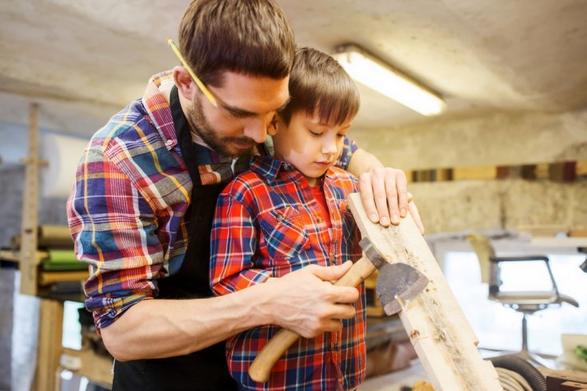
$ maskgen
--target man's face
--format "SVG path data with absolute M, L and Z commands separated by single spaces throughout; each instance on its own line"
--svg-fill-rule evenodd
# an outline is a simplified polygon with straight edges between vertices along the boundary
M 306 177 L 311 185 L 316 184 L 316 179 L 322 176 L 328 168 L 334 165 L 342 149 L 344 136 L 350 127 L 352 118 L 348 119 L 341 124 L 332 124 L 322 123 L 317 115 L 311 116 L 302 111 L 293 113 L 288 125 L 280 120 L 278 133 L 273 137 L 276 157 L 290 163 Z
M 193 100 L 193 107 L 186 114 L 191 126 L 210 147 L 220 154 L 230 156 L 238 156 L 249 153 L 255 143 L 263 143 L 268 133 L 274 125 L 276 113 L 287 104 L 289 99 L 288 84 L 289 78 L 277 79 L 244 75 L 232 72 L 225 72 L 222 87 L 214 87 L 208 86 L 217 99 L 218 107 L 212 106 L 208 100 L 198 91 Z

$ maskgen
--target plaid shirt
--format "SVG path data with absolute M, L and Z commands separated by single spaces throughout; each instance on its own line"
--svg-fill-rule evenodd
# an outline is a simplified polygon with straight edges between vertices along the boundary
M 107 327 L 126 310 L 143 299 L 157 297 L 157 280 L 173 274 L 181 267 L 187 245 L 187 234 L 184 218 L 191 197 L 192 183 L 180 152 L 169 105 L 169 93 L 173 85 L 172 73 L 168 71 L 155 75 L 150 79 L 143 97 L 135 101 L 111 118 L 109 122 L 93 136 L 81 159 L 76 175 L 76 182 L 67 204 L 68 219 L 78 259 L 88 263 L 90 275 L 84 286 L 87 309 L 93 312 L 97 328 Z M 232 159 L 218 155 L 211 150 L 202 147 L 198 160 L 202 184 L 223 183 L 233 178 Z M 358 146 L 347 139 L 338 163 L 342 167 L 346 167 Z
M 211 287 L 216 294 L 223 295 L 263 282 L 270 277 L 280 277 L 311 264 L 324 265 L 338 265 L 350 259 L 357 260 L 361 255 L 358 232 L 348 206 L 347 196 L 357 190 L 357 179 L 339 168 L 329 169 L 324 177 L 323 187 L 331 222 L 331 230 L 320 217 L 318 201 L 314 197 L 308 183 L 301 173 L 285 162 L 266 157 L 258 157 L 251 166 L 251 170 L 238 176 L 219 196 L 212 230 L 210 275 Z M 366 355 L 365 344 L 365 296 L 363 291 L 362 298 L 356 305 L 357 317 L 343 321 L 342 332 L 328 333 L 313 339 L 300 339 L 275 365 L 268 383 L 262 384 L 253 382 L 247 372 L 253 360 L 279 327 L 267 326 L 251 329 L 228 340 L 227 345 L 228 366 L 232 376 L 247 390 L 320 390 L 353 389 L 364 380 Z

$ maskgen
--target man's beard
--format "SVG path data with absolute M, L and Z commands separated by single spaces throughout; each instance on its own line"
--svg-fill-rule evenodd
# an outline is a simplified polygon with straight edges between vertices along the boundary
M 246 136 L 236 137 L 220 137 L 207 120 L 203 112 L 201 104 L 197 97 L 194 102 L 193 110 L 186 115 L 189 124 L 192 131 L 198 135 L 211 149 L 223 156 L 239 156 L 251 153 L 252 149 L 255 144 L 255 141 Z M 237 148 L 230 148 L 231 143 L 250 144 L 250 148 L 243 149 Z

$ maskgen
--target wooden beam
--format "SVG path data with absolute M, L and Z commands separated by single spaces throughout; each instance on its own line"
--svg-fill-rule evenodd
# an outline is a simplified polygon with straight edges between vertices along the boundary
M 450 289 L 438 264 L 410 215 L 403 219 L 400 225 L 387 228 L 371 223 L 363 209 L 359 194 L 351 194 L 350 199 L 350 206 L 363 237 L 368 237 L 389 262 L 404 262 L 422 272 L 430 281 L 424 292 L 405 305 L 399 316 L 429 378 L 436 390 L 452 391 L 457 390 L 485 391 L 502 390 L 497 373 L 489 361 L 484 361 L 476 348 L 477 340 L 454 295 Z
M 41 302 L 39 326 L 39 334 L 37 352 L 37 363 L 36 374 L 33 389 L 41 391 L 59 391 L 58 371 L 60 358 L 62 350 L 63 312 L 63 303 L 55 300 L 42 299 Z
M 38 135 L 39 131 L 38 126 L 38 112 L 39 106 L 35 103 L 31 103 L 30 108 L 30 112 L 28 142 L 28 156 L 26 160 L 25 177 L 25 181 L 23 189 L 23 195 L 20 257 L 19 268 L 21 276 L 20 287 L 21 294 L 36 295 L 37 291 L 37 276 L 39 260 L 37 257 L 37 238 L 39 187 L 39 167 L 40 163 L 39 154 Z

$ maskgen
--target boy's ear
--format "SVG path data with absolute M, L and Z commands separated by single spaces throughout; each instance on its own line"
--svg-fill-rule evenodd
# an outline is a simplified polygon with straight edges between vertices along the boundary
M 185 68 L 181 66 L 175 66 L 172 71 L 175 84 L 178 89 L 178 93 L 184 98 L 190 101 L 193 100 L 194 93 L 195 83 L 193 83 L 191 77 Z

